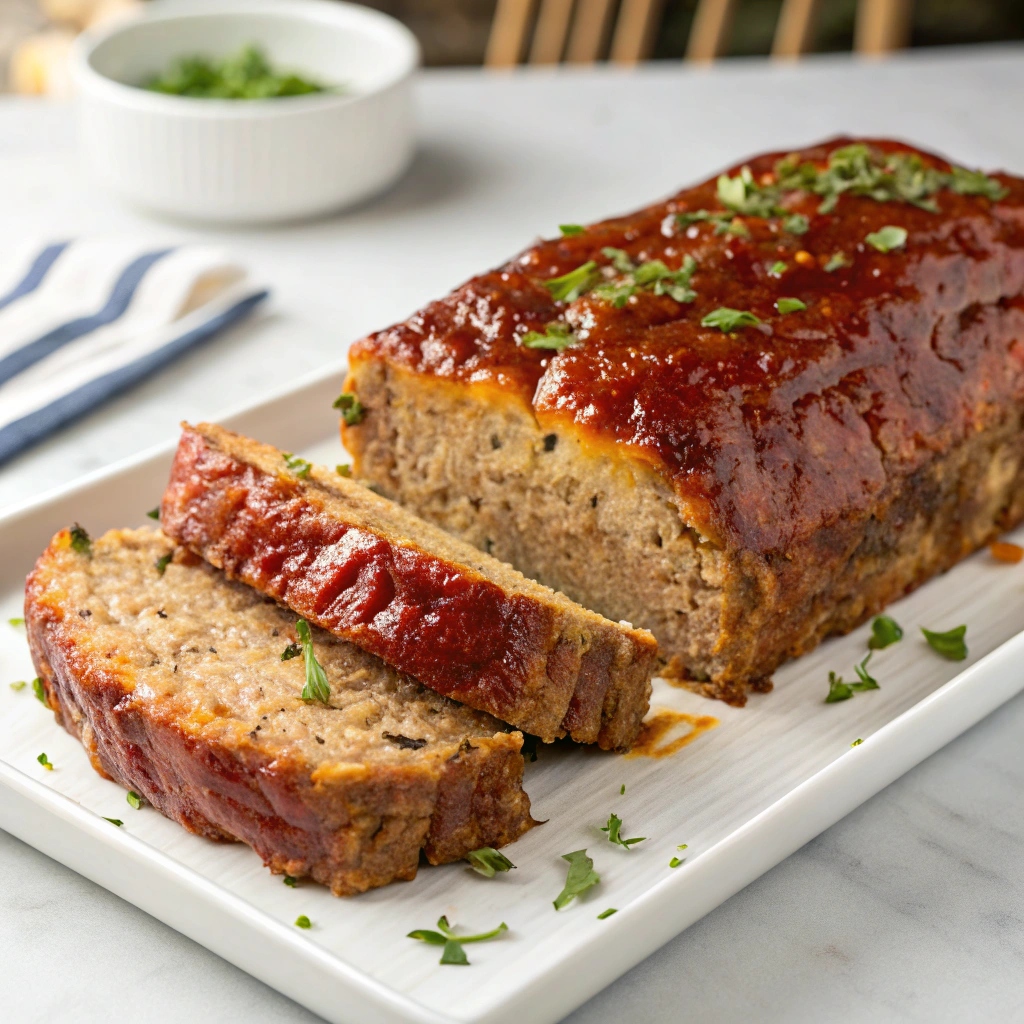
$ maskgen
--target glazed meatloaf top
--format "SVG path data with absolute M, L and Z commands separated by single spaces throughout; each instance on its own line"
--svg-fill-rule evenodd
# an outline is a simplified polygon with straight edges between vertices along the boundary
M 713 543 L 766 555 L 791 549 L 844 516 L 868 514 L 887 480 L 912 473 L 933 455 L 988 424 L 1024 393 L 1024 181 L 1010 175 L 969 172 L 899 142 L 840 138 L 794 154 L 770 153 L 634 214 L 569 231 L 468 282 L 404 322 L 355 344 L 350 361 L 380 359 L 401 370 L 529 404 L 543 428 L 573 430 L 591 445 L 611 445 L 670 478 L 687 521 Z
M 64 726 L 81 739 L 98 771 L 136 790 L 153 805 L 191 830 L 213 838 L 239 838 L 254 847 L 274 870 L 315 877 L 341 896 L 415 874 L 422 849 L 434 863 L 460 858 L 474 848 L 510 843 L 532 824 L 522 782 L 521 734 L 507 731 L 493 717 L 447 700 L 347 642 L 312 627 L 310 643 L 331 691 L 326 701 L 302 698 L 306 674 L 293 614 L 217 571 L 155 530 L 115 530 L 92 542 L 62 530 L 39 560 L 26 586 L 26 621 L 33 658 L 50 703 Z
M 564 735 L 612 749 L 629 747 L 646 712 L 657 648 L 652 634 L 601 617 L 421 519 L 352 480 L 211 424 L 185 427 L 162 504 L 161 523 L 168 534 L 220 568 L 336 634 L 363 647 L 446 696 L 491 713 L 548 741 Z

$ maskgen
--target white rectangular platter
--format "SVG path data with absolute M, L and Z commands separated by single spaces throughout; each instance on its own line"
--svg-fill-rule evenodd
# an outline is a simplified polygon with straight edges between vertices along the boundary
M 54 531 L 78 520 L 94 535 L 114 526 L 141 525 L 163 490 L 173 448 L 172 443 L 3 517 L 0 532 L 0 827 L 111 890 L 331 1021 L 359 1024 L 405 1022 L 554 1023 L 661 945 L 1024 687 L 1024 568 L 999 564 L 983 551 L 892 607 L 906 638 L 873 657 L 871 667 L 882 688 L 830 706 L 823 702 L 830 668 L 849 677 L 866 652 L 867 627 L 833 641 L 777 672 L 774 693 L 753 697 L 745 709 L 729 708 L 656 681 L 653 706 L 718 718 L 720 723 L 668 758 L 624 757 L 565 745 L 542 749 L 525 774 L 536 818 L 549 820 L 507 850 L 518 869 L 488 881 L 461 865 L 422 869 L 417 879 L 342 901 L 311 882 L 288 889 L 245 846 L 213 843 L 189 834 L 151 809 L 130 808 L 121 789 L 93 773 L 83 752 L 26 689 L 12 690 L 6 683 L 33 677 L 22 630 L 5 622 L 20 613 L 23 578 Z M 342 367 L 222 421 L 229 426 L 330 465 L 344 459 L 330 403 L 342 386 Z M 497 941 L 468 947 L 470 968 L 439 966 L 437 949 L 406 938 L 412 928 L 432 928 L 440 915 L 473 932 L 507 922 L 510 931 Z M 560 913 L 551 906 L 565 879 L 564 852 L 587 848 L 602 882 Z M 942 630 L 966 622 L 969 658 L 959 663 L 943 660 L 923 642 L 919 626 Z M 613 810 L 624 820 L 623 835 L 648 837 L 629 851 L 609 843 L 600 828 Z M 682 843 L 688 844 L 681 867 L 668 866 Z M 314 922 L 307 932 L 293 926 L 299 913 Z M 56 770 L 46 772 L 36 760 L 45 751 Z M 613 906 L 618 913 L 603 920 L 597 914 Z M 103 817 L 123 819 L 117 829 Z

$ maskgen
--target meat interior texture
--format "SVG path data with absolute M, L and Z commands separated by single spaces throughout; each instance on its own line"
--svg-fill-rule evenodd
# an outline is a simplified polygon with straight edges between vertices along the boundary
M 358 484 L 324 468 L 303 463 L 296 476 L 283 452 L 208 423 L 184 430 L 161 507 L 161 523 L 167 534 L 228 573 L 453 699 L 488 712 L 549 742 L 564 735 L 609 749 L 629 748 L 647 710 L 657 643 L 649 633 L 603 619 Z
M 482 846 L 500 846 L 516 839 L 533 824 L 522 785 L 521 733 L 507 732 L 496 719 L 443 698 L 354 646 L 312 627 L 312 644 L 331 686 L 328 703 L 301 699 L 305 679 L 303 655 L 281 660 L 285 649 L 296 642 L 296 617 L 247 587 L 236 584 L 154 530 L 114 530 L 92 543 L 90 552 L 75 551 L 67 531 L 57 535 L 30 575 L 26 591 L 26 625 L 35 666 L 59 722 L 82 741 L 97 772 L 135 791 L 163 813 L 201 836 L 247 842 L 274 872 L 313 877 L 343 896 L 415 875 L 422 851 L 432 864 L 455 860 Z
M 785 658 L 807 651 L 828 634 L 847 630 L 1022 519 L 1024 478 L 1021 464 L 1024 394 L 1024 181 L 1008 174 L 969 174 L 932 155 L 894 141 L 836 139 L 795 154 L 771 153 L 643 210 L 546 241 L 351 349 L 349 384 L 366 411 L 343 431 L 358 472 L 404 505 L 611 618 L 623 618 L 653 631 L 670 668 L 708 694 L 740 704 Z M 746 324 L 715 317 L 721 307 L 753 314 Z M 575 270 L 581 286 L 571 289 L 556 280 Z M 779 312 L 784 297 L 807 307 Z

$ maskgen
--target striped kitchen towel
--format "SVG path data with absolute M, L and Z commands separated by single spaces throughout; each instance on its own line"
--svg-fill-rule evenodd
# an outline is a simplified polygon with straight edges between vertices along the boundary
M 249 313 L 269 292 L 251 281 L 245 270 L 216 248 L 197 245 L 146 248 L 131 240 L 95 238 L 56 243 L 0 258 L 0 464 L 130 386 Z

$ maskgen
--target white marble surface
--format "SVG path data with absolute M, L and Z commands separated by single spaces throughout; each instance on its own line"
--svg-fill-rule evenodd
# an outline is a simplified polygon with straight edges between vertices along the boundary
M 637 73 L 564 71 L 511 76 L 456 72 L 426 74 L 420 82 L 422 145 L 414 170 L 387 197 L 329 221 L 274 230 L 211 232 L 148 220 L 96 191 L 76 167 L 70 110 L 38 102 L 0 101 L 0 220 L 6 238 L 131 231 L 155 239 L 222 238 L 274 286 L 274 301 L 266 312 L 0 470 L 0 510 L 171 436 L 179 419 L 217 415 L 343 356 L 346 343 L 364 331 L 401 317 L 421 302 L 566 221 L 582 221 L 637 206 L 751 151 L 792 146 L 839 132 L 897 134 L 976 164 L 1024 170 L 1024 140 L 1014 124 L 1024 106 L 1024 49 L 919 54 L 881 65 L 826 59 L 781 69 L 750 61 L 697 71 L 664 65 Z M 650 1021 L 1024 1021 L 1024 698 L 1018 698 L 727 903 L 571 1016 L 574 1024 L 640 1019 Z M 190 1020 L 305 1021 L 313 1016 L 159 923 L 0 832 L 0 1021 Z

